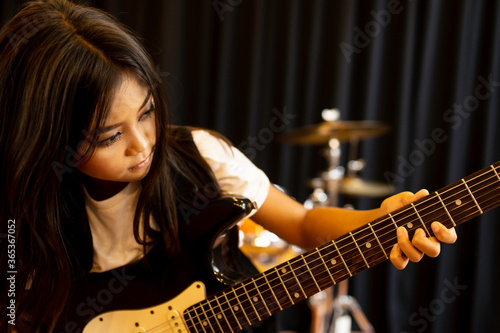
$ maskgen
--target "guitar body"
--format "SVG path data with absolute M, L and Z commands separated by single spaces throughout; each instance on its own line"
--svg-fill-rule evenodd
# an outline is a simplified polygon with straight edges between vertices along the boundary
M 156 332 L 170 332 L 183 333 L 190 332 L 186 326 L 182 318 L 183 312 L 190 306 L 205 299 L 206 298 L 205 287 L 201 282 L 195 282 L 175 298 L 160 305 L 137 310 L 122 310 L 104 313 L 90 321 L 85 327 L 83 333 L 107 333 L 111 332 L 132 333 L 150 332 L 154 328 Z
M 145 318 L 151 319 L 153 324 L 165 319 L 167 314 L 173 315 L 172 311 L 182 314 L 184 308 L 205 298 L 206 294 L 210 295 L 244 278 L 243 273 L 254 275 L 257 271 L 241 269 L 230 263 L 240 259 L 241 254 L 235 253 L 231 250 L 237 248 L 237 238 L 228 236 L 230 232 L 237 232 L 232 227 L 254 209 L 252 203 L 246 198 L 225 197 L 214 201 L 200 209 L 187 211 L 183 217 L 190 220 L 186 223 L 180 222 L 181 252 L 174 258 L 168 258 L 158 247 L 154 247 L 140 262 L 101 273 L 89 273 L 78 280 L 71 292 L 70 298 L 54 332 L 106 332 L 143 332 L 146 327 L 150 327 L 143 322 Z M 104 315 L 106 320 L 102 320 L 102 313 L 112 313 Z M 176 310 L 167 310 L 170 305 Z M 135 326 L 138 321 L 141 326 Z

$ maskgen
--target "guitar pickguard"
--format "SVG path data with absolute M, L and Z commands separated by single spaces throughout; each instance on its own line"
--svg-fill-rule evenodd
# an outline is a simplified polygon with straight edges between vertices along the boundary
M 185 333 L 190 332 L 186 326 L 182 316 L 184 310 L 196 303 L 203 301 L 206 297 L 206 293 L 204 284 L 200 282 L 194 282 L 180 294 L 171 300 L 156 306 L 137 310 L 123 310 L 108 312 L 95 317 L 84 328 L 83 333 L 107 333 L 111 332 L 130 333 L 138 333 L 149 332 L 153 328 L 158 331 L 164 331 L 180 333 Z

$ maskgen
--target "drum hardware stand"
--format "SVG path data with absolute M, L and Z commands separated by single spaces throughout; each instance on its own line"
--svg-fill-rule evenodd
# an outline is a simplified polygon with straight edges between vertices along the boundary
M 338 207 L 338 197 L 340 190 L 340 185 L 344 177 L 345 170 L 340 164 L 341 151 L 340 142 L 333 132 L 328 143 L 328 148 L 325 149 L 325 156 L 328 161 L 328 170 L 322 174 L 322 178 L 326 184 L 326 200 L 324 200 L 324 191 L 321 189 L 325 186 L 319 180 L 313 181 L 313 193 L 310 199 L 316 207 L 322 207 L 327 206 L 334 207 Z M 333 318 L 328 333 L 351 333 L 351 315 L 361 330 L 366 333 L 373 333 L 374 329 L 367 319 L 355 298 L 347 295 L 348 289 L 348 280 L 343 280 L 337 284 L 338 290 L 338 295 L 333 297 Z M 340 117 L 340 111 L 337 109 L 326 109 L 322 111 L 322 116 L 325 121 L 337 121 Z M 349 165 L 348 172 L 351 173 L 361 169 L 364 163 L 358 161 L 358 163 L 353 165 Z M 354 138 L 351 142 L 355 150 L 357 150 L 358 139 Z
M 352 332 L 351 323 L 351 315 L 361 330 L 361 332 L 371 333 L 375 332 L 372 326 L 366 317 L 357 301 L 354 297 L 347 295 L 347 280 L 343 280 L 338 284 L 339 291 L 337 296 L 335 297 L 333 305 L 334 310 L 334 314 L 330 328 L 329 333 L 343 333 Z
M 361 160 L 355 160 L 358 140 L 383 134 L 389 130 L 389 126 L 382 123 L 371 121 L 341 121 L 339 109 L 324 109 L 322 113 L 323 122 L 313 125 L 308 125 L 288 131 L 279 137 L 281 141 L 288 144 L 327 145 L 324 151 L 324 155 L 328 161 L 328 169 L 319 178 L 315 178 L 312 182 L 313 192 L 303 205 L 307 208 L 332 206 L 338 208 L 338 197 L 339 193 L 351 196 L 367 195 L 374 196 L 380 196 L 393 190 L 372 182 L 366 182 L 357 177 L 355 173 L 362 169 L 364 164 Z M 342 319 L 344 314 L 351 314 L 363 332 L 374 332 L 372 328 L 361 311 L 359 305 L 354 298 L 347 296 L 347 279 L 336 285 L 341 292 L 335 299 L 331 288 L 318 294 L 317 299 L 314 295 L 311 300 L 312 310 L 318 312 L 326 319 L 332 318 L 330 313 L 335 310 L 336 314 L 330 327 L 337 333 L 347 332 L 346 330 L 340 331 L 340 324 L 336 325 Z M 341 151 L 340 142 L 347 142 L 351 144 L 346 178 L 344 168 L 340 166 L 340 155 Z M 324 333 L 324 326 L 321 322 L 317 327 L 312 327 L 314 333 Z M 326 301 L 336 300 L 327 304 L 322 297 L 326 297 Z M 351 316 L 346 317 L 350 325 Z M 327 311 L 322 311 L 328 307 Z

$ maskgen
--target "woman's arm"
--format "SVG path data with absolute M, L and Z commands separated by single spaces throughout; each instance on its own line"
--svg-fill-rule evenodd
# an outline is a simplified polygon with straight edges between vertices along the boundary
M 252 218 L 257 223 L 286 241 L 306 249 L 312 248 L 336 238 L 373 220 L 428 194 L 427 190 L 422 190 L 414 194 L 410 192 L 403 192 L 385 199 L 380 208 L 366 211 L 355 210 L 332 207 L 318 208 L 309 210 L 271 185 L 269 193 L 264 203 Z M 440 252 L 440 242 L 453 243 L 457 238 L 454 228 L 448 229 L 440 223 L 433 223 L 432 228 L 436 237 L 427 237 L 422 229 L 417 230 L 412 240 L 409 239 L 406 229 L 402 227 L 398 229 L 398 244 L 393 247 L 390 256 L 391 262 L 399 269 L 405 268 L 409 260 L 414 262 L 419 261 L 426 254 L 435 258 Z

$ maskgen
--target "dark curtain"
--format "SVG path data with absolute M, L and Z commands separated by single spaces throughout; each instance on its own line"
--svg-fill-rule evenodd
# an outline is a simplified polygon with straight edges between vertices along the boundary
M 364 179 L 394 184 L 398 191 L 436 190 L 500 159 L 500 148 L 496 145 L 500 106 L 500 2 L 484 0 L 380 1 L 272 0 L 142 1 L 94 0 L 95 5 L 115 15 L 139 34 L 152 54 L 166 83 L 175 123 L 207 127 L 221 132 L 267 173 L 271 181 L 286 188 L 290 194 L 302 202 L 312 192 L 306 182 L 327 168 L 322 146 L 298 146 L 281 143 L 278 136 L 291 129 L 321 122 L 321 111 L 326 108 L 340 108 L 342 120 L 377 120 L 392 126 L 389 134 L 360 141 L 358 157 L 365 159 L 366 167 L 360 174 Z M 500 332 L 500 288 L 495 279 L 500 272 L 496 237 L 500 236 L 499 211 L 493 210 L 457 228 L 459 238 L 456 244 L 443 246 L 441 255 L 437 259 L 427 258 L 398 272 L 388 261 L 350 279 L 350 294 L 356 298 L 377 332 Z M 352 202 L 356 209 L 376 208 L 382 199 L 359 198 Z M 0 17 L 3 23 L 20 2 L 2 0 Z M 342 165 L 346 163 L 350 144 L 342 144 Z

